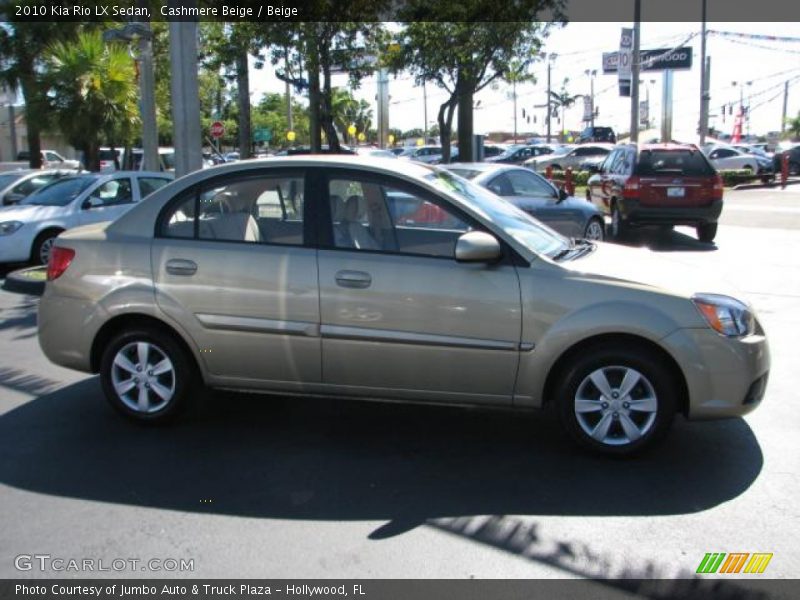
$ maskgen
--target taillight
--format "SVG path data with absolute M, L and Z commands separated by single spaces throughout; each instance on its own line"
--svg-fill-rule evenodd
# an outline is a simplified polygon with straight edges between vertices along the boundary
M 640 178 L 637 176 L 630 176 L 625 183 L 622 194 L 624 198 L 638 198 L 640 189 Z
M 47 269 L 47 280 L 51 281 L 56 279 L 62 275 L 70 265 L 75 255 L 75 249 L 52 246 L 50 254 Z
M 723 194 L 724 188 L 723 178 L 718 174 L 716 174 L 713 183 L 713 196 L 722 198 Z

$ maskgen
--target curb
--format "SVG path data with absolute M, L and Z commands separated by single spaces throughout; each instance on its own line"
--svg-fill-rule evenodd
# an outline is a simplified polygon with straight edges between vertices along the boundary
M 30 279 L 29 274 L 33 272 L 45 270 L 47 267 L 35 267 L 15 271 L 8 273 L 5 278 L 2 289 L 8 292 L 40 296 L 44 293 L 45 281 Z
M 744 184 L 739 184 L 731 189 L 738 190 L 767 189 L 781 189 L 781 183 L 778 181 L 767 184 L 758 183 Z M 786 186 L 796 185 L 800 184 L 800 179 L 791 179 L 786 182 Z

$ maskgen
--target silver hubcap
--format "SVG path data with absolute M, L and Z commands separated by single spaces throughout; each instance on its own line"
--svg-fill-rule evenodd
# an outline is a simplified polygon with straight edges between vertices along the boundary
M 175 391 L 176 377 L 174 366 L 164 351 L 157 346 L 148 342 L 132 342 L 120 349 L 114 358 L 111 376 L 113 386 L 118 397 L 129 409 L 141 413 L 152 413 L 164 409 L 173 397 Z
M 603 228 L 601 224 L 594 220 L 588 224 L 585 235 L 585 238 L 591 240 L 596 240 L 603 241 Z
M 39 256 L 41 264 L 47 264 L 49 260 L 50 253 L 55 241 L 55 237 L 49 238 L 43 241 L 40 247 Z
M 654 388 L 646 377 L 632 368 L 621 366 L 607 366 L 594 371 L 585 378 L 578 387 L 574 400 L 574 410 L 578 423 L 583 431 L 596 441 L 606 445 L 619 446 L 632 443 L 644 436 L 652 429 L 657 415 L 658 403 Z

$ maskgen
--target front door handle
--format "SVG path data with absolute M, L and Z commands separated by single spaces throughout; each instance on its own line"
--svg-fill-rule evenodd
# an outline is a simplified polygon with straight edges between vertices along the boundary
M 171 259 L 167 261 L 165 268 L 167 272 L 174 275 L 189 276 L 194 275 L 197 270 L 197 265 L 194 261 L 183 259 Z
M 336 273 L 335 278 L 337 283 L 340 287 L 361 289 L 368 288 L 371 284 L 371 277 L 367 272 L 343 270 Z

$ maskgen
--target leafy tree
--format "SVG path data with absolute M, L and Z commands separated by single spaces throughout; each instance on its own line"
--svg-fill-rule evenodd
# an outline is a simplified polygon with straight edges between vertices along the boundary
M 365 133 L 371 128 L 373 111 L 369 103 L 364 100 L 357 100 L 353 95 L 351 91 L 341 88 L 336 88 L 332 90 L 331 103 L 331 109 L 333 122 L 337 129 L 345 135 L 346 139 L 350 137 L 348 131 L 349 125 L 354 125 L 359 133 Z M 358 140 L 348 139 L 349 143 L 354 143 Z
M 263 41 L 272 45 L 271 59 L 273 64 L 283 66 L 285 71 L 282 75 L 296 84 L 299 89 L 307 89 L 309 97 L 310 144 L 313 152 L 321 148 L 323 134 L 334 151 L 341 149 L 334 121 L 332 75 L 336 67 L 347 69 L 351 89 L 357 89 L 362 79 L 373 71 L 373 65 L 365 58 L 376 53 L 382 45 L 384 33 L 379 17 L 388 0 L 349 0 L 345 3 L 329 0 L 309 0 L 304 11 L 304 22 L 288 23 L 270 27 L 263 26 Z
M 30 152 L 30 167 L 35 168 L 41 167 L 41 134 L 47 127 L 49 118 L 46 87 L 42 79 L 42 63 L 46 48 L 54 42 L 70 39 L 74 36 L 79 26 L 78 22 L 17 21 L 15 6 L 21 5 L 34 5 L 32 1 L 18 0 L 7 3 L 5 8 L 0 10 L 5 22 L 0 23 L 0 82 L 11 90 L 21 90 L 25 103 L 25 113 L 28 137 L 28 148 Z M 67 1 L 61 2 L 56 0 L 47 6 L 67 5 L 72 3 Z
M 120 44 L 105 44 L 99 30 L 80 33 L 74 41 L 59 42 L 51 46 L 45 55 L 45 79 L 48 84 L 48 103 L 54 122 L 73 146 L 83 152 L 85 166 L 90 170 L 99 170 L 99 148 L 104 138 L 113 146 L 117 143 L 128 144 L 131 140 L 139 118 L 137 88 L 135 82 L 135 69 L 126 47 Z
M 798 115 L 791 119 L 787 119 L 787 133 L 794 139 L 800 138 L 800 112 Z
M 580 97 L 584 96 L 581 94 L 571 95 L 566 88 L 570 78 L 565 78 L 562 84 L 561 90 L 558 92 L 551 90 L 550 95 L 551 114 L 561 114 L 560 118 L 561 124 L 559 136 L 560 141 L 564 143 L 564 130 L 566 125 L 565 116 L 566 109 L 571 108 Z
M 423 0 L 408 0 L 404 12 L 409 18 L 397 39 L 400 49 L 389 57 L 389 64 L 394 70 L 409 69 L 418 85 L 431 81 L 448 92 L 449 98 L 440 106 L 437 118 L 444 162 L 450 161 L 450 137 L 453 130 L 453 117 L 458 106 L 459 161 L 472 161 L 473 107 L 473 95 L 505 75 L 513 67 L 524 73 L 538 57 L 542 39 L 548 34 L 550 23 L 537 23 L 536 18 L 543 10 L 549 10 L 560 16 L 563 0 L 519 0 L 515 2 L 500 2 L 484 0 L 463 0 L 457 3 L 432 4 Z

